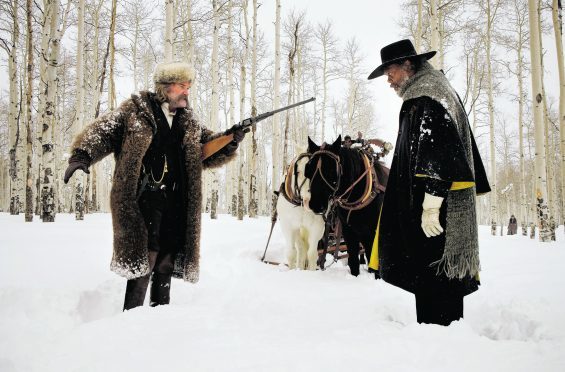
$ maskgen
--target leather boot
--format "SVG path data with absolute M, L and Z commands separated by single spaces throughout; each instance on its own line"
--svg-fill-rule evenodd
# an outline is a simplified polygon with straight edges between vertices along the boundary
M 170 303 L 170 298 L 171 274 L 156 273 L 155 271 L 152 276 L 152 280 L 150 292 L 150 306 L 154 307 L 160 305 L 165 305 Z
M 136 307 L 143 305 L 148 285 L 149 284 L 150 274 L 143 277 L 128 280 L 127 283 L 123 310 L 129 310 Z

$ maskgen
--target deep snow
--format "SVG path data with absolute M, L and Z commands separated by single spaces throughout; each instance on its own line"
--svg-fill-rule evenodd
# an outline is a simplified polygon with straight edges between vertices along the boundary
M 446 327 L 416 324 L 414 299 L 412 295 L 364 273 L 356 278 L 349 275 L 347 267 L 338 262 L 325 271 L 292 271 L 260 262 L 270 227 L 269 218 L 238 220 L 224 214 L 214 221 L 203 215 L 201 281 L 195 285 L 173 280 L 171 305 L 154 308 L 146 306 L 122 314 L 125 280 L 110 272 L 111 244 L 111 220 L 108 214 L 88 215 L 85 221 L 76 222 L 73 215 L 59 214 L 55 223 L 23 222 L 24 217 L 1 213 L 0 221 L 0 371 L 333 371 L 565 371 L 565 247 L 562 226 L 557 234 L 558 242 L 543 243 L 520 236 L 490 236 L 488 227 L 480 226 L 482 270 L 480 290 L 465 298 L 465 319 Z M 266 258 L 283 261 L 284 238 L 276 227 Z

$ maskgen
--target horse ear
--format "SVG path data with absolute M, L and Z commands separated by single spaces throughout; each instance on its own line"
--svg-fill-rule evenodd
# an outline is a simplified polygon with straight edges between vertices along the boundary
M 313 153 L 319 150 L 320 147 L 315 143 L 313 142 L 309 136 L 308 137 L 308 151 L 309 153 Z
M 341 148 L 342 142 L 341 135 L 338 136 L 338 137 L 331 146 L 331 149 L 335 151 L 332 152 L 339 153 L 339 149 Z

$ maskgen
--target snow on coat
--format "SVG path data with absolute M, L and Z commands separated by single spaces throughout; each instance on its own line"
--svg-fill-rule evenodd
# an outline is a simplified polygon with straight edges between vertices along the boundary
M 75 139 L 72 146 L 72 151 L 79 149 L 87 152 L 92 160 L 92 165 L 111 153 L 114 153 L 115 163 L 110 203 L 113 227 L 113 255 L 110 269 L 128 280 L 146 275 L 150 272 L 148 257 L 148 243 L 147 230 L 137 200 L 138 188 L 143 158 L 151 143 L 158 127 L 150 105 L 155 94 L 148 92 L 142 92 L 138 95 L 134 94 L 117 109 L 97 119 L 83 130 Z M 201 145 L 223 134 L 214 133 L 199 124 L 192 108 L 177 109 L 178 121 L 184 132 L 182 143 L 182 152 L 184 156 L 184 187 L 186 227 L 184 248 L 177 256 L 175 267 L 176 276 L 193 283 L 198 282 L 199 274 L 202 186 L 202 169 L 218 167 L 235 158 L 235 152 L 225 148 L 204 161 L 201 160 Z

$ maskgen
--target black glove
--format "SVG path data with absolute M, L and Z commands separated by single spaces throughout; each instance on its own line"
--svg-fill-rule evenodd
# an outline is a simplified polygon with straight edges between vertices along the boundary
M 88 169 L 90 165 L 91 161 L 90 156 L 85 151 L 81 150 L 75 150 L 74 154 L 69 158 L 69 165 L 66 170 L 64 176 L 64 183 L 67 184 L 69 180 L 76 170 L 79 169 L 88 174 L 90 173 Z
M 234 125 L 229 131 L 233 134 L 233 140 L 226 146 L 228 151 L 235 151 L 237 148 L 240 142 L 245 138 L 245 134 L 249 132 L 250 128 L 243 129 L 243 128 Z

